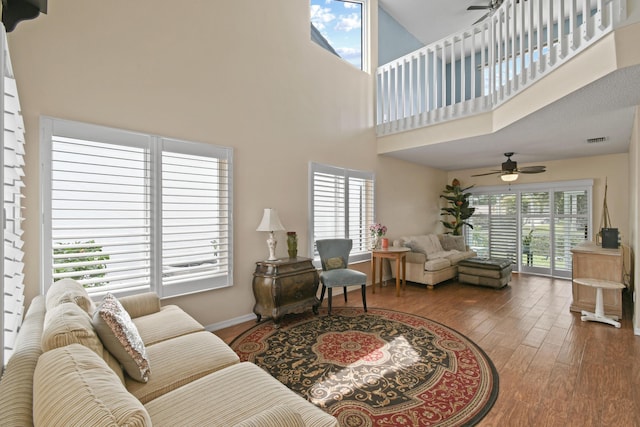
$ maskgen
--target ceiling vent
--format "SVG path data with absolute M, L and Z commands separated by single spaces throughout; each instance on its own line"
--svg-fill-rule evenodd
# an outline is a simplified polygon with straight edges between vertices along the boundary
M 594 138 L 590 138 L 586 140 L 587 143 L 592 144 L 600 143 L 604 142 L 608 140 L 608 137 L 596 137 Z

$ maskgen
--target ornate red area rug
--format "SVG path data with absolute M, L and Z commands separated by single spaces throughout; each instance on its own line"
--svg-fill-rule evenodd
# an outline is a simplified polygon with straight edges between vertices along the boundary
M 340 425 L 352 427 L 371 426 L 471 426 L 479 422 L 493 406 L 498 394 L 498 375 L 494 365 L 482 349 L 460 333 L 437 322 L 418 316 L 389 310 L 372 308 L 365 314 L 361 309 L 333 308 L 331 316 L 309 314 L 285 316 L 277 330 L 271 321 L 258 324 L 235 338 L 231 345 L 243 361 L 251 361 L 264 369 L 291 389 L 338 418 Z

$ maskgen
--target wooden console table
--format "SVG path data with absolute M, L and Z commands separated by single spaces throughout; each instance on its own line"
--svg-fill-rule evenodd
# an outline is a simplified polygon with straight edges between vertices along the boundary
M 619 283 L 623 283 L 623 258 L 621 249 L 604 249 L 592 242 L 585 242 L 572 249 L 572 286 L 573 300 L 569 310 L 576 312 L 588 311 L 593 313 L 596 307 L 597 292 L 595 288 L 581 284 L 575 279 L 592 279 Z M 602 292 L 604 314 L 622 318 L 622 289 L 605 288 Z
M 410 249 L 406 247 L 390 247 L 386 249 L 375 249 L 372 252 L 371 267 L 372 287 L 374 295 L 375 294 L 376 282 L 376 265 L 377 263 L 381 282 L 382 283 L 383 272 L 382 267 L 382 259 L 395 259 L 396 265 L 396 296 L 400 296 L 400 291 L 401 287 L 400 280 L 400 271 L 402 271 L 402 283 L 403 289 L 406 285 L 406 256 Z M 401 265 L 403 269 L 399 269 Z
M 320 302 L 316 296 L 319 283 L 319 275 L 310 258 L 284 258 L 273 261 L 260 261 L 256 263 L 256 267 L 253 277 L 253 291 L 256 302 L 253 310 L 259 323 L 263 316 L 272 318 L 277 328 L 280 320 L 284 315 L 291 313 L 300 313 L 311 307 L 316 315 Z

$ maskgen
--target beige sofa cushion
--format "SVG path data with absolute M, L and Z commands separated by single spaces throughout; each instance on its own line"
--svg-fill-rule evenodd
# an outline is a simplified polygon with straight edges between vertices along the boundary
M 152 426 L 149 415 L 142 404 L 126 390 L 118 378 L 102 359 L 89 349 L 79 344 L 73 344 L 43 353 L 39 360 L 34 373 L 34 402 L 33 406 L 34 426 L 90 426 L 94 427 L 107 426 Z
M 139 332 L 145 345 L 151 345 L 168 339 L 187 334 L 204 330 L 204 327 L 180 308 L 174 305 L 163 306 L 159 312 L 145 316 L 134 318 L 133 321 Z
M 242 422 L 257 414 L 276 406 L 282 405 L 299 414 L 307 427 L 337 427 L 338 423 L 336 419 L 292 391 L 256 365 L 248 362 L 243 362 L 215 372 L 172 391 L 149 402 L 145 406 L 153 422 L 154 427 L 168 426 L 173 427 L 178 425 L 182 427 L 211 426 L 229 427 Z
M 41 347 L 41 336 L 45 313 L 45 296 L 39 295 L 32 300 L 22 323 L 15 345 L 13 354 L 8 361 L 0 382 L 0 424 L 8 426 L 33 426 L 33 376 L 38 359 L 42 352 Z
M 129 376 L 138 381 L 147 382 L 150 374 L 150 366 L 145 346 L 135 325 L 126 311 L 114 296 L 108 292 L 93 316 L 93 324 L 104 346 L 118 359 Z
M 217 370 L 239 363 L 239 358 L 235 352 L 218 337 L 212 333 L 205 331 L 181 336 L 146 347 L 150 363 L 153 368 L 153 373 L 146 384 L 126 378 L 126 387 L 141 403 L 146 403 L 176 388 Z
M 443 251 L 439 238 L 436 234 L 429 234 L 425 235 L 422 235 L 405 237 L 403 238 L 405 246 L 410 248 L 412 251 L 417 252 L 423 253 L 428 256 L 434 253 Z
M 103 346 L 92 324 L 89 314 L 73 302 L 67 302 L 56 306 L 50 309 L 46 312 L 42 337 L 42 348 L 44 352 L 71 344 L 76 343 L 83 345 L 101 356 L 103 352 Z
M 67 302 L 54 307 L 45 313 L 44 325 L 41 340 L 41 346 L 43 351 L 47 351 L 75 343 L 80 344 L 90 349 L 103 358 L 108 365 L 116 374 L 124 385 L 124 377 L 122 368 L 118 360 L 113 356 L 104 347 L 94 328 L 89 314 L 73 302 Z
M 132 319 L 143 316 L 159 312 L 161 310 L 160 297 L 154 292 L 149 292 L 145 293 L 119 297 L 119 301 Z
M 291 410 L 285 406 L 278 405 L 257 414 L 233 426 L 236 427 L 306 427 L 300 415 Z
M 95 309 L 95 305 L 84 287 L 75 280 L 67 278 L 55 282 L 51 285 L 46 294 L 46 307 L 47 311 L 62 303 L 71 302 L 76 304 L 89 314 L 92 314 Z

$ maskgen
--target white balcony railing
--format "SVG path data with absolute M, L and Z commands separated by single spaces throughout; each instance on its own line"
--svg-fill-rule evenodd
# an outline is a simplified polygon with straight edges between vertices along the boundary
M 626 0 L 506 0 L 489 17 L 472 27 L 424 47 L 378 68 L 377 73 L 377 135 L 382 136 L 426 126 L 491 110 L 574 56 L 611 31 L 626 18 Z

